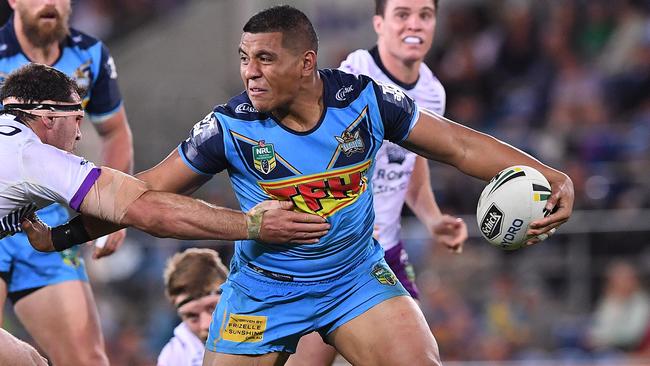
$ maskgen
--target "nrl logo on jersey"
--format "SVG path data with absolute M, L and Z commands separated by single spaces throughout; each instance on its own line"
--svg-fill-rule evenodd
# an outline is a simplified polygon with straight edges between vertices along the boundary
M 337 91 L 336 95 L 335 96 L 336 100 L 340 101 L 344 101 L 346 98 L 347 94 L 353 91 L 354 89 L 352 85 L 344 87 L 343 87 Z
M 237 107 L 235 108 L 235 112 L 240 114 L 249 113 L 259 113 L 257 109 L 250 104 L 248 103 L 244 103 L 237 105 Z
M 395 274 L 386 266 L 382 264 L 378 264 L 373 267 L 372 271 L 372 275 L 383 285 L 395 286 L 397 284 L 398 280 Z
M 359 130 L 357 130 L 353 133 L 347 130 L 343 132 L 341 136 L 335 136 L 335 139 L 339 142 L 339 146 L 346 156 L 350 156 L 354 153 L 360 152 L 364 152 L 365 148 L 362 140 L 361 139 Z
M 267 144 L 264 140 L 260 140 L 257 146 L 253 146 L 252 149 L 254 164 L 256 169 L 264 174 L 268 174 L 275 168 L 277 164 L 273 144 Z

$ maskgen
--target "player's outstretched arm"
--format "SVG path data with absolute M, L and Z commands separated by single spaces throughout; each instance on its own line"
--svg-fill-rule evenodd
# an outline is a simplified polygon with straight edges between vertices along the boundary
M 573 210 L 574 196 L 573 183 L 567 175 L 540 162 L 524 152 L 494 138 L 449 120 L 426 110 L 422 109 L 416 125 L 402 145 L 424 157 L 450 164 L 467 174 L 487 181 L 501 170 L 514 165 L 527 165 L 539 170 L 547 179 L 551 185 L 552 194 L 546 205 L 546 209 L 553 213 L 543 219 L 531 223 L 528 234 L 534 236 L 547 232 L 559 226 L 568 220 Z
M 241 240 L 250 239 L 273 243 L 314 243 L 328 231 L 330 225 L 320 216 L 290 211 L 294 205 L 290 202 L 268 201 L 262 202 L 246 213 L 212 205 L 206 202 L 188 197 L 170 193 L 148 190 L 144 182 L 120 172 L 102 167 L 102 173 L 82 202 L 80 211 L 86 215 L 78 216 L 66 224 L 52 229 L 35 218 L 25 219 L 22 224 L 25 232 L 34 248 L 40 251 L 60 251 L 75 245 L 83 243 L 124 227 L 132 226 L 155 236 L 185 239 Z
M 448 215 L 442 213 L 437 203 L 431 186 L 428 162 L 424 157 L 417 156 L 409 184 L 405 199 L 406 203 L 416 216 L 427 228 L 431 236 L 435 239 L 436 243 L 443 245 L 451 251 L 455 253 L 462 253 L 463 245 L 468 236 L 467 226 L 462 219 Z

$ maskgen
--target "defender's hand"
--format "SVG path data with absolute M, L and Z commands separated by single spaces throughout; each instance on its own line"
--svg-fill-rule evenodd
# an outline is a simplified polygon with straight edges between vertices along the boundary
M 21 226 L 23 231 L 27 236 L 30 243 L 35 250 L 42 252 L 51 252 L 55 251 L 51 236 L 51 228 L 46 224 L 40 220 L 36 214 L 32 214 L 21 221 Z
M 106 256 L 113 254 L 116 250 L 120 248 L 124 241 L 126 237 L 126 229 L 120 230 L 95 240 L 95 249 L 93 255 L 93 259 L 99 259 Z
M 457 254 L 462 253 L 464 243 L 468 237 L 468 233 L 466 223 L 460 218 L 456 218 L 445 214 L 433 223 L 431 230 L 433 236 L 437 243 L 444 245 L 450 251 Z
M 319 216 L 305 213 L 301 213 L 292 211 L 294 206 L 292 202 L 288 201 L 282 201 L 268 200 L 260 203 L 251 209 L 247 214 L 247 219 L 249 238 L 270 243 L 317 243 L 319 239 L 328 232 L 330 225 L 325 219 Z

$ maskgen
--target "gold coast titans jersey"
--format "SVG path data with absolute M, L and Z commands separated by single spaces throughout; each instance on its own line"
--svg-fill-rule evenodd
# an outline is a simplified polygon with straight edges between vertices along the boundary
M 234 263 L 251 267 L 257 270 L 301 281 L 312 281 L 332 278 L 345 273 L 372 253 L 374 246 L 372 235 L 374 217 L 370 182 L 375 156 L 384 138 L 397 143 L 407 138 L 419 115 L 417 105 L 397 87 L 378 83 L 365 76 L 356 76 L 337 70 L 321 70 L 320 75 L 324 84 L 323 97 L 324 111 L 316 126 L 309 131 L 297 132 L 286 128 L 271 115 L 257 112 L 245 92 L 233 98 L 226 104 L 218 106 L 193 128 L 190 137 L 179 146 L 179 153 L 189 167 L 199 174 L 211 175 L 227 170 L 242 210 L 247 211 L 258 203 L 269 199 L 292 200 L 297 210 L 322 216 L 332 225 L 329 233 L 316 244 L 266 244 L 253 241 L 241 241 L 236 244 Z

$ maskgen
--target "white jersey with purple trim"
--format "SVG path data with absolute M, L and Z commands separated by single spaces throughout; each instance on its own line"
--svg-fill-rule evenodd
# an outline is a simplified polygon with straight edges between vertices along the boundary
M 22 218 L 54 202 L 63 204 L 77 211 L 84 197 L 99 175 L 99 169 L 85 159 L 43 143 L 33 131 L 10 115 L 0 115 L 0 159 L 3 163 L 3 167 L 0 171 L 0 238 L 20 232 L 20 222 Z
M 377 239 L 386 251 L 399 243 L 401 226 L 400 222 L 401 212 L 405 199 L 417 155 L 389 141 L 384 141 L 376 157 L 375 168 L 372 179 L 373 185 L 373 201 Z M 364 74 L 380 82 L 397 85 L 420 106 L 441 115 L 444 115 L 446 98 L 445 91 L 442 85 L 429 68 L 423 62 L 420 67 L 418 80 L 412 84 L 403 84 L 390 75 L 381 62 L 378 52 L 376 47 L 370 50 L 356 50 L 347 56 L 338 69 L 355 74 Z
M 204 343 L 193 333 L 192 333 L 185 323 L 180 323 L 174 330 L 174 335 L 161 351 L 157 361 L 157 366 L 201 366 L 204 354 Z

